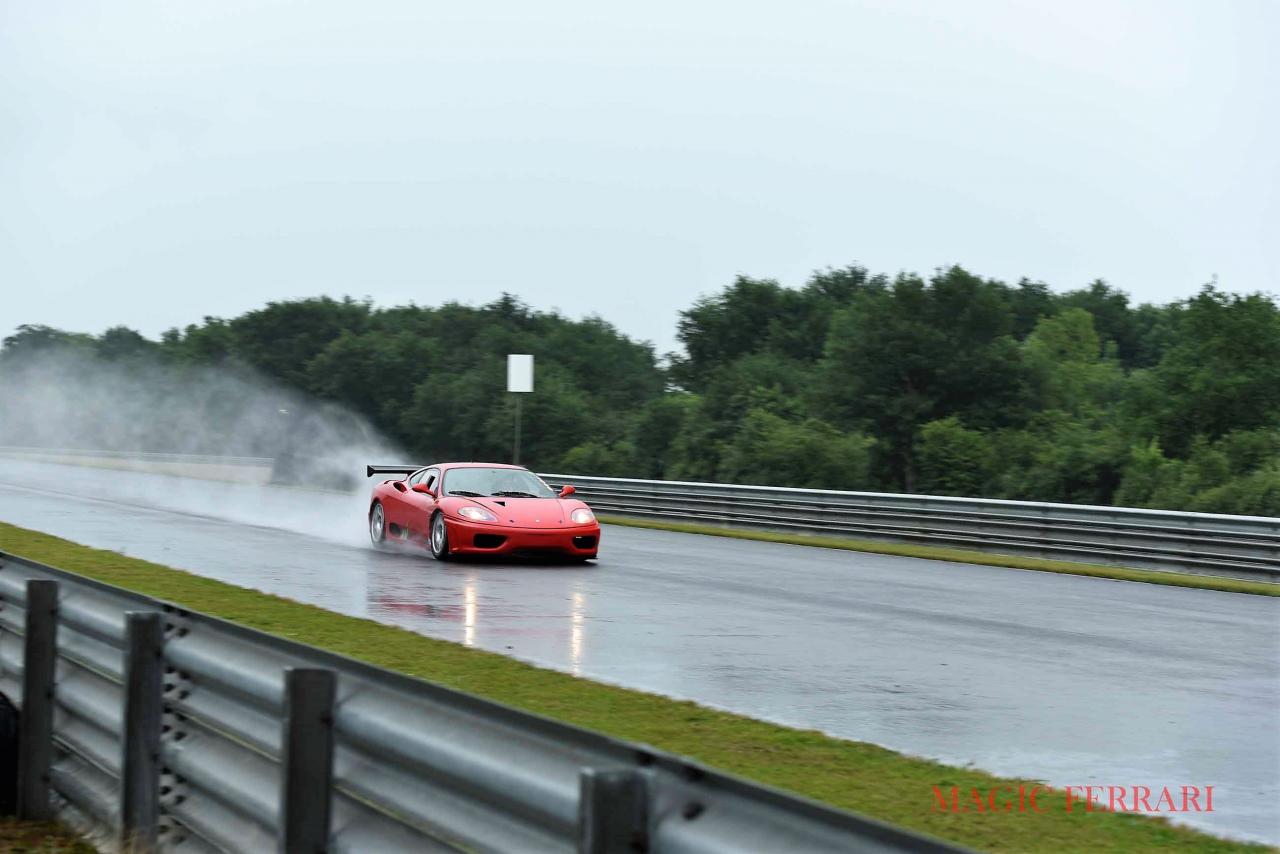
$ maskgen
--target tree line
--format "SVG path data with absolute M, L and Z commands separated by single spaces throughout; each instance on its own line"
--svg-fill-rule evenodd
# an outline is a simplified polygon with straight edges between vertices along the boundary
M 1133 305 L 1125 293 L 1101 281 L 1063 294 L 1026 279 L 1012 285 L 951 267 L 928 277 L 874 275 L 860 265 L 816 271 L 800 289 L 744 276 L 679 313 L 677 334 L 683 352 L 660 356 L 598 317 L 575 320 L 531 309 L 510 294 L 479 308 L 457 304 L 376 308 L 365 300 L 319 298 L 274 303 L 232 319 L 208 318 L 152 341 L 122 326 L 96 337 L 25 325 L 0 349 L 0 373 L 47 352 L 73 350 L 105 363 L 162 365 L 172 373 L 194 365 L 248 371 L 359 413 L 419 460 L 510 458 L 514 411 L 505 387 L 505 354 L 533 353 L 537 364 L 536 393 L 524 396 L 523 460 L 540 471 L 985 497 L 1280 516 L 1280 305 L 1266 293 L 1232 294 L 1207 285 L 1196 296 L 1164 305 Z

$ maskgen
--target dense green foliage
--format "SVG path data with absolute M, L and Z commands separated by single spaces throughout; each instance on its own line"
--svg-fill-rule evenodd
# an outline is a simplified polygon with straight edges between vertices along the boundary
M 951 267 L 931 276 L 876 276 L 857 266 L 816 272 L 799 290 L 744 276 L 681 313 L 677 333 L 684 352 L 661 358 L 599 318 L 576 321 L 530 309 L 509 295 L 489 305 L 376 309 L 364 302 L 323 298 L 273 304 L 231 320 L 209 318 L 152 342 L 124 328 L 95 337 L 27 326 L 5 341 L 0 370 L 41 352 L 76 350 L 102 360 L 249 368 L 281 384 L 357 411 L 419 459 L 508 459 L 513 425 L 512 396 L 504 393 L 506 353 L 533 353 L 538 360 L 537 392 L 524 398 L 524 461 L 537 467 L 579 473 L 946 494 L 1280 515 L 1280 306 L 1265 294 L 1234 295 L 1207 286 L 1193 298 L 1162 306 L 1131 306 L 1127 295 L 1103 282 L 1063 294 L 1026 279 L 1012 286 Z

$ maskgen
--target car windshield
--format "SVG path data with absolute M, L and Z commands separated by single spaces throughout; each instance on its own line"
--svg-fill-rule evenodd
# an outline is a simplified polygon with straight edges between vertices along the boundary
M 449 469 L 444 475 L 444 490 L 446 494 L 512 497 L 552 498 L 557 495 L 534 474 L 524 469 L 472 467 Z

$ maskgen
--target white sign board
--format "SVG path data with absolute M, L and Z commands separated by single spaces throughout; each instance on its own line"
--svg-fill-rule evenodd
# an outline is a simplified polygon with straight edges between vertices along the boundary
M 507 391 L 512 392 L 522 392 L 527 393 L 533 391 L 533 356 L 528 354 L 508 354 L 508 368 Z

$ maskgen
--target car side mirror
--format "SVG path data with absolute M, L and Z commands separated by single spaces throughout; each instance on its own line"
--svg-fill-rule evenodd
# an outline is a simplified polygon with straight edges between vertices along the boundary
M 560 488 L 559 495 L 560 498 L 566 498 L 576 493 L 576 491 L 574 487 L 570 485 L 566 485 Z
M 435 492 L 433 488 L 423 483 L 413 485 L 412 490 L 418 493 L 434 496 Z

